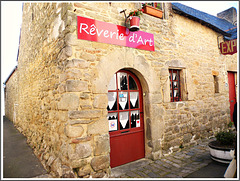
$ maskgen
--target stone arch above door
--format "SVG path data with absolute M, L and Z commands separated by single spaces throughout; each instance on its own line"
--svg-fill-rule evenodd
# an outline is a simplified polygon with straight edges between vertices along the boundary
M 134 55 L 131 50 L 122 49 L 121 51 L 119 50 L 110 53 L 102 58 L 97 65 L 94 71 L 94 80 L 92 81 L 93 89 L 93 93 L 107 93 L 108 91 L 108 84 L 114 73 L 122 69 L 128 69 L 137 75 L 140 80 L 140 81 L 143 86 L 144 91 L 148 92 L 149 93 L 160 93 L 160 84 L 156 83 L 159 82 L 159 78 L 157 76 L 157 72 L 152 68 L 144 57 L 140 55 Z

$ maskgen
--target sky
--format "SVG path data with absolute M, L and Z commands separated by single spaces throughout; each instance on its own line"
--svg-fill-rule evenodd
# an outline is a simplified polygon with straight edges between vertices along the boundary
M 20 31 L 22 18 L 22 1 L 1 1 L 1 90 L 2 94 L 1 95 L 2 105 L 4 105 L 3 84 L 6 80 L 14 68 L 17 64 L 17 57 L 19 42 Z M 238 8 L 239 4 L 238 1 L 178 1 L 181 3 L 196 9 L 207 13 L 216 16 L 220 12 L 225 10 L 231 7 L 235 7 L 238 13 Z M 4 113 L 4 106 L 1 106 L 2 111 L 0 112 Z
M 217 12 L 218 13 L 230 8 L 231 7 L 235 7 L 237 10 L 238 13 L 238 3 L 239 5 L 238 1 L 178 1 L 181 3 L 185 5 L 189 6 L 193 8 L 204 12 L 212 15 L 217 16 Z

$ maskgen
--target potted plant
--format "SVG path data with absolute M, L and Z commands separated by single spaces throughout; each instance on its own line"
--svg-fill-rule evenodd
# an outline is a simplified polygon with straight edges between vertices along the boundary
M 132 11 L 129 13 L 130 26 L 129 30 L 131 31 L 135 31 L 139 30 L 140 16 L 141 14 L 142 16 L 143 9 L 140 9 Z
M 208 146 L 209 146 L 211 158 L 216 161 L 223 163 L 230 163 L 232 159 L 232 157 L 229 153 L 235 149 L 235 145 L 236 133 L 229 129 L 230 130 L 222 131 L 218 132 L 215 136 L 216 140 L 209 142 Z
M 144 3 L 142 4 L 143 8 L 143 12 L 152 16 L 156 17 L 161 18 L 163 17 L 162 4 L 160 3 Z

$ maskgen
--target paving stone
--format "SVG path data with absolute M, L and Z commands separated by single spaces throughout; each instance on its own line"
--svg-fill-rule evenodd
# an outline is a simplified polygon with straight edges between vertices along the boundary
M 163 171 L 168 172 L 169 170 L 169 169 L 163 166 L 157 164 L 153 164 L 153 166 L 158 168 L 160 170 L 157 172 L 162 172 Z
M 171 172 L 169 173 L 174 173 L 174 174 L 179 172 L 178 169 L 180 169 L 176 167 L 172 167 L 169 171 Z
M 167 171 L 163 171 L 158 173 L 161 177 L 162 178 L 164 178 L 164 176 L 170 173 L 169 171 L 165 172 Z
M 168 169 L 172 168 L 172 165 L 168 164 L 169 163 L 164 163 L 162 166 Z
M 141 167 L 136 170 L 134 171 L 142 171 L 146 169 L 143 167 Z
M 192 160 L 190 159 L 184 159 L 184 165 L 186 165 L 192 162 Z
M 187 155 L 185 155 L 184 158 L 185 159 L 191 158 L 191 156 Z
M 147 174 L 150 178 L 159 178 L 160 176 L 158 174 L 151 172 Z
M 196 167 L 197 166 L 192 165 L 188 167 L 185 167 L 186 170 L 193 171 L 197 170 Z
M 146 169 L 142 171 L 147 174 L 152 171 Z
M 143 172 L 139 171 L 135 170 L 137 171 L 135 171 L 137 175 L 138 175 L 142 178 L 148 178 L 149 176 Z
M 162 169 L 162 166 L 158 164 L 154 163 L 150 164 L 152 165 L 149 165 L 160 169 L 161 167 Z
M 196 153 L 193 152 L 189 152 L 186 154 L 192 156 Z
M 205 149 L 203 148 L 199 148 L 199 150 L 197 150 L 201 153 L 204 153 L 206 151 L 202 149 Z
M 195 162 L 202 162 L 204 160 L 202 158 L 196 157 L 191 159 Z
M 191 163 L 193 166 L 200 165 L 198 164 L 200 163 L 195 161 Z
M 185 173 L 191 173 L 192 171 L 193 170 L 185 169 L 180 172 Z
M 175 162 L 173 163 L 182 164 L 183 162 L 183 161 L 175 158 L 171 158 L 172 160 L 171 161 Z
M 141 177 L 137 174 L 133 172 L 127 172 L 126 175 L 132 178 L 139 178 Z
M 182 152 L 178 152 L 174 155 L 178 156 L 182 154 Z
M 163 159 L 161 160 L 167 163 L 173 163 L 169 160 L 167 159 Z
M 154 172 L 158 172 L 160 170 L 158 169 L 157 168 L 150 165 L 148 165 L 144 168 L 148 168 L 146 169 L 150 170 Z
M 161 160 L 156 160 L 154 163 L 161 165 L 164 164 Z
M 170 178 L 180 178 L 180 177 L 174 174 L 171 173 L 166 175 L 163 177 Z
M 183 157 L 179 155 L 180 156 L 177 155 L 176 157 L 176 155 L 172 158 L 178 159 L 182 159 Z
M 177 167 L 173 167 L 171 170 L 171 172 L 178 173 L 182 171 L 180 170 L 184 169 L 182 167 L 178 168 Z
M 171 165 L 175 166 L 174 167 L 180 168 L 181 166 L 175 163 Z

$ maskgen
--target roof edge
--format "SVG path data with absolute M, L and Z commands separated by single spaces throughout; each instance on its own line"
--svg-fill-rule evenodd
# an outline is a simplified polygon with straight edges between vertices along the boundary
M 18 66 L 16 65 L 13 70 L 12 70 L 10 74 L 7 78 L 3 84 L 6 85 L 6 84 L 10 78 L 16 70 Z

